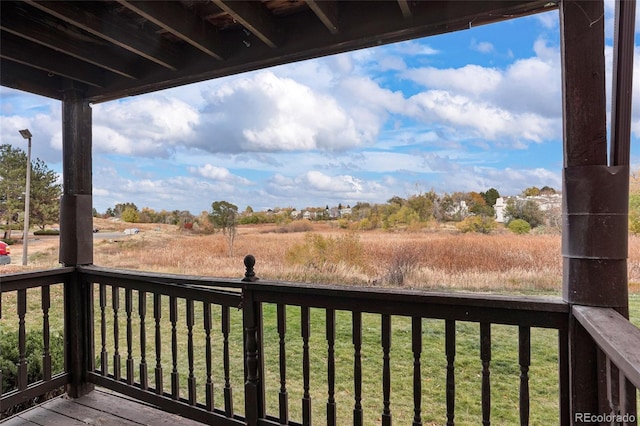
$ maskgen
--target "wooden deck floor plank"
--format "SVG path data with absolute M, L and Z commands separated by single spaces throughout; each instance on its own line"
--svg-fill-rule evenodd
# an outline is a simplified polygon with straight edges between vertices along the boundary
M 204 424 L 166 412 L 124 395 L 101 389 L 97 389 L 92 392 L 78 399 L 70 399 L 65 396 L 57 397 L 21 413 L 11 418 L 0 421 L 1 426 L 79 426 L 83 425 L 122 426 L 172 426 L 176 425 L 185 426 L 200 426 Z
M 19 415 L 17 416 L 2 420 L 0 420 L 0 422 L 4 426 L 38 426 L 37 424 L 23 418 Z
M 77 403 L 77 400 L 63 399 L 58 399 L 45 404 L 43 408 L 66 416 L 86 424 L 99 425 L 111 425 L 134 426 L 139 426 L 140 423 L 128 420 L 126 415 L 122 416 L 116 415 L 96 409 Z
M 83 426 L 85 423 L 48 409 L 43 406 L 41 406 L 34 409 L 32 409 L 20 414 L 20 417 L 33 423 L 42 426 L 56 426 L 60 425 L 71 426 Z
M 180 424 L 182 426 L 201 426 L 201 423 L 173 414 L 161 411 L 157 408 L 145 404 L 121 395 L 116 395 L 98 390 L 96 390 L 74 402 L 112 414 L 130 419 L 145 425 L 153 426 L 172 425 Z

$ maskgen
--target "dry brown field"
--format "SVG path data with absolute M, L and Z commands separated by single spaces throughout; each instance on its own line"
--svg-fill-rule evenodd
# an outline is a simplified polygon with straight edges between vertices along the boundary
M 277 280 L 392 287 L 527 293 L 560 293 L 562 270 L 559 235 L 540 234 L 516 235 L 504 230 L 488 235 L 458 233 L 453 228 L 443 227 L 414 231 L 351 231 L 337 228 L 330 223 L 280 226 L 270 225 L 240 226 L 234 245 L 234 255 L 229 257 L 226 237 L 220 233 L 203 235 L 181 230 L 177 226 L 152 224 L 130 224 L 98 219 L 95 224 L 101 230 L 94 241 L 94 263 L 100 266 L 148 271 L 219 277 L 241 278 L 244 272 L 243 257 L 249 253 L 256 257 L 256 273 L 263 280 Z M 42 237 L 29 245 L 29 269 L 40 269 L 58 266 L 58 238 Z M 640 292 L 640 236 L 629 236 L 629 279 L 631 292 Z M 308 257 L 310 232 L 331 243 L 330 250 L 339 252 L 323 263 L 303 261 Z M 16 272 L 26 269 L 20 265 L 21 245 L 12 246 L 13 264 L 1 267 L 0 273 Z M 121 234 L 124 229 L 133 226 L 140 228 L 140 234 L 129 236 Z M 298 263 L 291 262 L 292 256 L 303 260 Z

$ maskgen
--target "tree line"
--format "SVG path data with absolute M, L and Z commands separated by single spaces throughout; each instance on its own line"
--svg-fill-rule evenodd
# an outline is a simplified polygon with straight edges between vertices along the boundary
M 460 230 L 486 233 L 495 228 L 495 204 L 500 195 L 497 189 L 491 188 L 483 192 L 458 192 L 438 194 L 434 191 L 421 192 L 405 197 L 393 196 L 385 203 L 358 202 L 353 206 L 339 204 L 337 208 L 327 206 L 309 207 L 304 210 L 310 220 L 337 220 L 340 227 L 363 230 L 382 229 L 418 229 L 433 223 L 455 222 Z M 234 204 L 221 200 L 212 203 L 211 210 L 202 212 L 197 217 L 186 210 L 156 211 L 147 207 L 140 209 L 132 202 L 118 203 L 101 214 L 94 209 L 94 217 L 116 217 L 128 223 L 159 223 L 175 225 L 204 232 L 212 232 L 219 228 L 229 239 L 232 246 L 236 225 L 271 223 L 284 225 L 304 216 L 294 208 L 276 208 L 255 212 L 249 205 L 241 213 Z M 0 214 L 5 240 L 11 238 L 11 231 L 21 229 L 24 222 L 24 201 L 27 156 L 23 151 L 6 144 L 0 146 Z M 59 200 L 62 193 L 62 186 L 56 173 L 48 168 L 44 161 L 37 159 L 31 162 L 31 184 L 30 221 L 42 230 L 48 225 L 57 223 L 59 219 Z M 523 190 L 520 197 L 510 197 L 504 209 L 506 225 L 515 232 L 521 233 L 544 225 L 560 230 L 561 212 L 557 209 L 543 212 L 536 202 L 525 197 L 556 194 L 556 190 L 547 186 L 540 188 L 533 186 Z M 640 171 L 631 174 L 629 218 L 631 232 L 640 233 Z

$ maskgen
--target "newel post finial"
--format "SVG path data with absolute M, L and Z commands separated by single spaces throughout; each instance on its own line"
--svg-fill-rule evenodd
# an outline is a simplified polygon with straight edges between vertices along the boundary
M 244 264 L 246 268 L 245 277 L 241 281 L 248 282 L 254 282 L 259 280 L 254 271 L 254 268 L 256 261 L 254 256 L 249 254 L 245 256 L 244 260 Z

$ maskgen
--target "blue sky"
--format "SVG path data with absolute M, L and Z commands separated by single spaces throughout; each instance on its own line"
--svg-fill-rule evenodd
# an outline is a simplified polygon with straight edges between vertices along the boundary
M 439 193 L 459 191 L 484 191 L 494 186 L 502 195 L 513 195 L 532 185 L 561 188 L 562 150 L 561 84 L 558 11 L 433 37 L 286 65 L 93 106 L 93 148 L 94 206 L 100 213 L 117 203 L 130 202 L 157 210 L 188 210 L 195 214 L 210 209 L 212 202 L 225 199 L 241 208 L 308 207 L 366 202 L 383 203 L 394 195 L 405 197 L 432 189 Z M 61 103 L 3 87 L 0 91 L 0 135 L 3 142 L 27 149 L 17 130 L 29 127 L 34 136 L 32 156 L 41 158 L 55 171 L 61 172 Z M 640 168 L 640 71 L 635 72 L 632 125 L 632 169 Z M 607 1 L 607 31 L 610 36 L 613 5 Z M 610 60 L 612 39 L 608 36 L 606 54 Z M 609 59 L 606 74 L 611 76 Z

